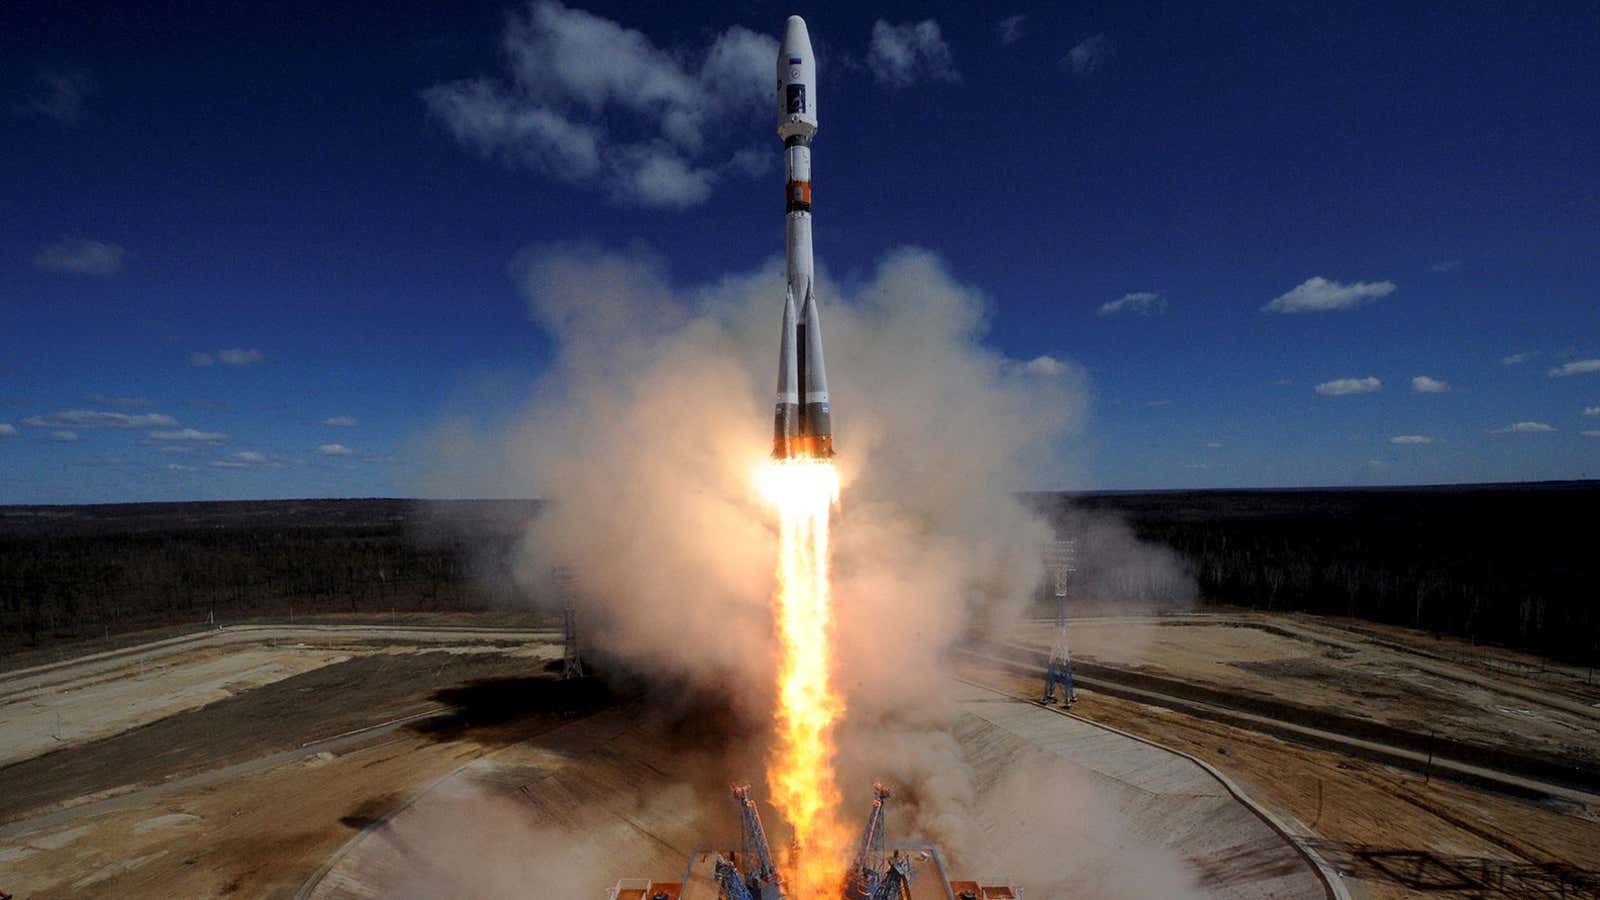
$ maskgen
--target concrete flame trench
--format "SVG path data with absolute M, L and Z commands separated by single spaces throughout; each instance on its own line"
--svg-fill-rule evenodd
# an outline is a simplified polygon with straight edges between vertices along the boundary
M 470 763 L 357 834 L 298 894 L 304 898 L 418 897 L 469 884 L 474 896 L 585 896 L 599 899 L 621 877 L 679 880 L 693 851 L 721 840 L 732 847 L 739 837 L 735 811 L 726 797 L 696 798 L 686 785 L 705 776 L 693 768 L 705 760 L 653 752 L 644 700 L 579 721 Z M 951 682 L 957 712 L 949 727 L 977 789 L 970 811 L 976 846 L 940 848 L 954 870 L 1013 875 L 1030 897 L 1139 895 L 1136 886 L 1123 884 L 1112 846 L 1079 839 L 1085 826 L 1116 837 L 1118 854 L 1139 843 L 1178 862 L 1193 897 L 1308 898 L 1335 895 L 1309 858 L 1204 768 L 1186 757 L 1077 719 L 965 683 Z M 1007 780 L 1021 771 L 1044 783 L 1072 784 L 1078 810 L 1063 810 L 1058 822 L 1022 821 L 1005 810 Z M 451 823 L 494 823 L 496 834 L 472 843 L 468 859 Z M 568 882 L 538 884 L 541 868 L 562 865 Z M 1026 861 L 1027 874 L 1006 870 Z

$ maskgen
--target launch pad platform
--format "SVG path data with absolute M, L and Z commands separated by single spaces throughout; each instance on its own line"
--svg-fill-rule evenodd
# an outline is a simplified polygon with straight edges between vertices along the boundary
M 930 844 L 893 844 L 889 848 L 910 860 L 912 875 L 903 898 L 897 894 L 896 900 L 1020 900 L 1023 896 L 1020 889 L 1007 881 L 998 879 L 975 880 L 950 878 L 936 848 Z M 748 868 L 741 852 L 697 848 L 690 857 L 681 881 L 653 881 L 646 879 L 621 879 L 608 894 L 605 900 L 724 900 L 726 895 L 716 876 L 717 859 L 731 860 L 743 871 Z

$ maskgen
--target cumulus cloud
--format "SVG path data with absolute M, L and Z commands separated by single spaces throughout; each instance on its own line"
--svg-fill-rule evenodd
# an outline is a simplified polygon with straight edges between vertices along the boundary
M 1008 45 L 1013 44 L 1023 36 L 1023 27 L 1027 16 L 1022 13 L 1002 18 L 997 24 L 997 29 L 1002 45 Z
M 1505 427 L 1491 430 L 1490 434 L 1523 433 L 1533 433 L 1552 432 L 1557 429 L 1545 423 L 1534 421 L 1519 421 Z
M 178 425 L 178 421 L 164 414 L 131 414 L 92 410 L 66 410 L 45 415 L 29 417 L 23 420 L 24 424 L 37 427 L 106 428 L 147 428 Z
M 943 38 L 937 21 L 930 19 L 919 22 L 892 24 L 880 19 L 873 24 L 866 63 L 879 83 L 892 88 L 903 88 L 923 80 L 954 82 L 960 81 L 960 73 L 955 69 L 950 48 Z
M 1343 378 L 1326 381 L 1315 386 L 1316 393 L 1326 396 L 1335 396 L 1376 392 L 1382 388 L 1381 380 L 1375 377 L 1370 376 L 1362 378 Z
M 225 366 L 242 367 L 261 362 L 265 359 L 265 355 L 259 350 L 252 348 L 233 348 L 217 351 L 217 360 Z
M 0 438 L 14 437 L 18 435 L 18 431 L 15 426 L 8 423 L 0 423 Z
M 1095 74 L 1109 61 L 1114 51 L 1114 45 L 1103 32 L 1086 38 L 1070 49 L 1063 62 L 1076 76 L 1085 77 Z
M 85 118 L 87 98 L 95 92 L 96 85 L 89 73 L 81 70 L 43 70 L 34 76 L 34 89 L 22 104 L 13 109 L 18 114 L 44 117 L 68 126 L 79 124 Z
M 265 454 L 255 451 L 241 451 L 227 455 L 221 459 L 212 461 L 211 465 L 215 467 L 236 469 L 255 468 L 282 468 L 282 463 L 272 459 Z
M 1529 351 L 1510 355 L 1501 358 L 1500 363 L 1507 366 L 1519 365 L 1529 361 L 1535 358 L 1539 355 L 1539 351 Z
M 1104 317 L 1126 312 L 1145 316 L 1164 313 L 1168 305 L 1161 294 L 1154 292 L 1127 293 L 1117 300 L 1104 303 L 1097 309 L 1097 315 Z
M 1402 445 L 1424 445 L 1434 443 L 1434 438 L 1422 435 L 1397 435 L 1389 439 L 1391 444 Z
M 1419 375 L 1411 378 L 1411 390 L 1415 393 L 1441 393 L 1449 391 L 1449 386 L 1447 382 L 1424 375 Z
M 1267 312 L 1290 313 L 1313 312 L 1352 309 L 1389 295 L 1396 290 L 1396 285 L 1390 281 L 1342 283 L 1314 276 L 1265 305 L 1262 310 Z
M 201 431 L 193 428 L 185 428 L 177 430 L 152 431 L 147 434 L 146 441 L 157 443 L 190 443 L 213 444 L 225 442 L 229 437 L 226 433 Z
M 727 28 L 702 49 L 660 48 L 645 35 L 609 19 L 546 0 L 540 0 L 509 16 L 500 42 L 506 70 L 501 78 L 481 77 L 434 85 L 421 94 L 430 114 L 462 144 L 482 156 L 575 185 L 599 188 L 617 205 L 682 209 L 705 201 L 723 174 L 749 174 L 751 156 L 730 151 L 719 137 L 737 130 L 718 127 L 770 112 L 776 39 L 738 26 Z
M 1582 415 L 1588 417 L 1593 417 L 1600 416 L 1600 406 L 1591 405 L 1584 408 Z
M 49 438 L 52 442 L 63 443 L 69 443 L 78 441 L 78 436 L 75 432 L 68 430 L 57 430 L 49 433 Z
M 1457 270 L 1461 264 L 1459 260 L 1451 259 L 1437 261 L 1429 266 L 1430 271 L 1436 273 L 1445 273 Z
M 42 270 L 79 275 L 107 276 L 121 271 L 127 252 L 119 244 L 79 238 L 64 238 L 57 242 L 41 248 L 34 257 L 34 266 Z
M 1547 375 L 1551 377 L 1564 377 L 1581 374 L 1600 372 L 1600 359 L 1585 359 L 1569 362 L 1548 370 Z
M 342 444 L 336 443 L 327 443 L 319 445 L 317 451 L 319 454 L 329 456 L 345 456 L 350 455 L 354 452 L 350 448 Z
M 341 415 L 327 418 L 322 421 L 323 425 L 336 427 L 357 427 L 358 421 L 355 417 Z

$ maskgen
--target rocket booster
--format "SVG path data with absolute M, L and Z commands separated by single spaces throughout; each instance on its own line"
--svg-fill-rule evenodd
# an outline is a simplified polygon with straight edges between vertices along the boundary
M 787 288 L 783 313 L 773 452 L 775 459 L 826 458 L 833 456 L 830 409 L 819 317 L 814 291 L 812 235 L 810 147 L 818 126 L 817 109 L 816 61 L 805 22 L 800 16 L 789 16 L 777 60 L 777 129 L 785 147 Z

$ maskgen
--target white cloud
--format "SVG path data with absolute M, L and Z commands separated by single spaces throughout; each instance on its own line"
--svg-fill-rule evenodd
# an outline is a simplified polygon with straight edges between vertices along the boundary
M 1390 281 L 1343 283 L 1314 276 L 1262 307 L 1262 311 L 1285 313 L 1315 312 L 1351 309 L 1387 296 L 1396 290 L 1396 285 Z
M 49 438 L 51 441 L 61 443 L 69 443 L 78 441 L 78 436 L 75 432 L 68 430 L 58 430 L 50 433 Z
M 1600 416 L 1600 406 L 1588 406 L 1583 409 L 1582 415 L 1588 417 L 1593 417 Z
M 1145 406 L 1152 408 L 1170 406 L 1173 402 L 1169 399 L 1157 399 L 1155 400 L 1147 401 Z
M 1527 351 L 1502 357 L 1500 361 L 1502 365 L 1510 366 L 1522 364 L 1535 358 L 1539 355 L 1539 351 Z
M 1520 421 L 1505 427 L 1491 430 L 1490 434 L 1523 433 L 1529 433 L 1552 432 L 1557 430 L 1545 423 L 1534 421 Z
M 1023 13 L 1002 18 L 996 25 L 1002 45 L 1008 45 L 1013 44 L 1023 36 L 1023 26 L 1027 17 Z
M 33 416 L 23 420 L 24 424 L 36 427 L 105 428 L 146 428 L 168 426 L 175 426 L 179 423 L 171 417 L 163 414 L 131 414 L 92 410 L 67 410 L 40 416 Z
M 8 423 L 0 423 L 0 438 L 13 437 L 18 436 L 18 431 L 15 426 Z
M 206 432 L 191 428 L 184 428 L 179 430 L 159 431 L 148 432 L 146 440 L 150 442 L 161 443 L 198 443 L 213 444 L 225 442 L 228 438 L 228 434 L 217 432 Z
M 235 367 L 242 367 L 261 362 L 265 357 L 261 351 L 253 348 L 232 348 L 218 351 L 216 359 L 224 365 Z
M 943 38 L 937 21 L 931 19 L 894 25 L 880 19 L 874 23 L 866 63 L 879 83 L 892 88 L 904 88 L 922 80 L 960 82 L 960 73 L 955 69 L 950 48 Z
M 1214 441 L 1206 442 L 1204 446 L 1210 449 L 1218 449 L 1223 446 L 1222 442 Z
M 355 417 L 341 415 L 327 418 L 322 421 L 323 425 L 338 427 L 355 427 L 359 424 Z
M 1114 51 L 1114 45 L 1104 33 L 1088 37 L 1081 41 L 1070 50 L 1063 61 L 1076 75 L 1083 77 L 1092 75 L 1101 69 L 1110 59 Z
M 336 443 L 327 443 L 319 445 L 317 452 L 320 454 L 330 456 L 342 456 L 351 455 L 353 452 L 350 448 L 342 444 Z
M 750 174 L 754 156 L 743 152 L 727 153 L 725 135 L 744 131 L 720 126 L 770 113 L 773 71 L 777 40 L 735 25 L 715 37 L 705 49 L 659 48 L 647 36 L 608 19 L 549 0 L 542 0 L 509 17 L 500 42 L 507 72 L 500 78 L 482 77 L 435 85 L 421 93 L 431 115 L 465 146 L 484 156 L 572 184 L 600 188 L 618 205 L 681 208 L 703 202 L 724 173 Z
M 1600 359 L 1586 359 L 1573 361 L 1551 369 L 1546 373 L 1550 377 L 1563 377 L 1581 374 L 1600 372 Z
M 275 461 L 264 454 L 256 451 L 239 451 L 211 463 L 212 466 L 224 468 L 279 468 L 283 465 Z
M 1411 378 L 1411 390 L 1415 393 L 1441 393 L 1449 391 L 1449 386 L 1447 382 L 1424 375 L 1419 375 Z
M 1580 432 L 1582 436 L 1589 437 L 1600 437 L 1600 429 L 1586 429 Z
M 160 447 L 159 452 L 169 455 L 180 455 L 193 453 L 195 448 L 191 445 L 177 444 L 169 444 L 164 446 Z
M 198 470 L 195 466 L 186 465 L 174 463 L 170 463 L 163 466 L 163 470 L 174 472 L 193 472 Z
M 1378 378 L 1369 376 L 1364 378 L 1344 378 L 1332 380 L 1318 384 L 1315 388 L 1316 393 L 1326 396 L 1336 396 L 1354 394 L 1370 393 L 1380 390 L 1382 386 L 1381 382 Z
M 190 353 L 189 360 L 190 366 L 201 367 L 209 367 L 215 364 L 215 360 L 209 353 L 201 352 Z
M 1446 273 L 1459 269 L 1461 264 L 1459 260 L 1451 259 L 1437 261 L 1429 266 L 1429 271 L 1436 273 Z
M 34 267 L 44 270 L 72 274 L 105 276 L 121 271 L 127 252 L 118 244 L 78 238 L 64 238 L 56 243 L 41 248 L 34 257 Z
M 1434 438 L 1422 435 L 1398 435 L 1390 438 L 1389 443 L 1399 445 L 1424 445 L 1434 443 Z
M 95 84 L 89 73 L 79 70 L 46 70 L 36 74 L 34 79 L 35 89 L 23 104 L 14 109 L 20 115 L 36 115 L 51 119 L 63 125 L 76 125 L 83 120 L 85 113 L 85 100 L 95 91 Z
M 1067 371 L 1066 365 L 1054 357 L 1047 355 L 1041 355 L 1029 361 L 1022 367 L 1026 374 L 1051 377 L 1060 375 Z
M 1096 314 L 1103 317 L 1125 312 L 1135 313 L 1142 316 L 1165 313 L 1168 304 L 1161 294 L 1154 292 L 1137 292 L 1126 294 L 1116 300 L 1107 302 L 1098 307 Z

